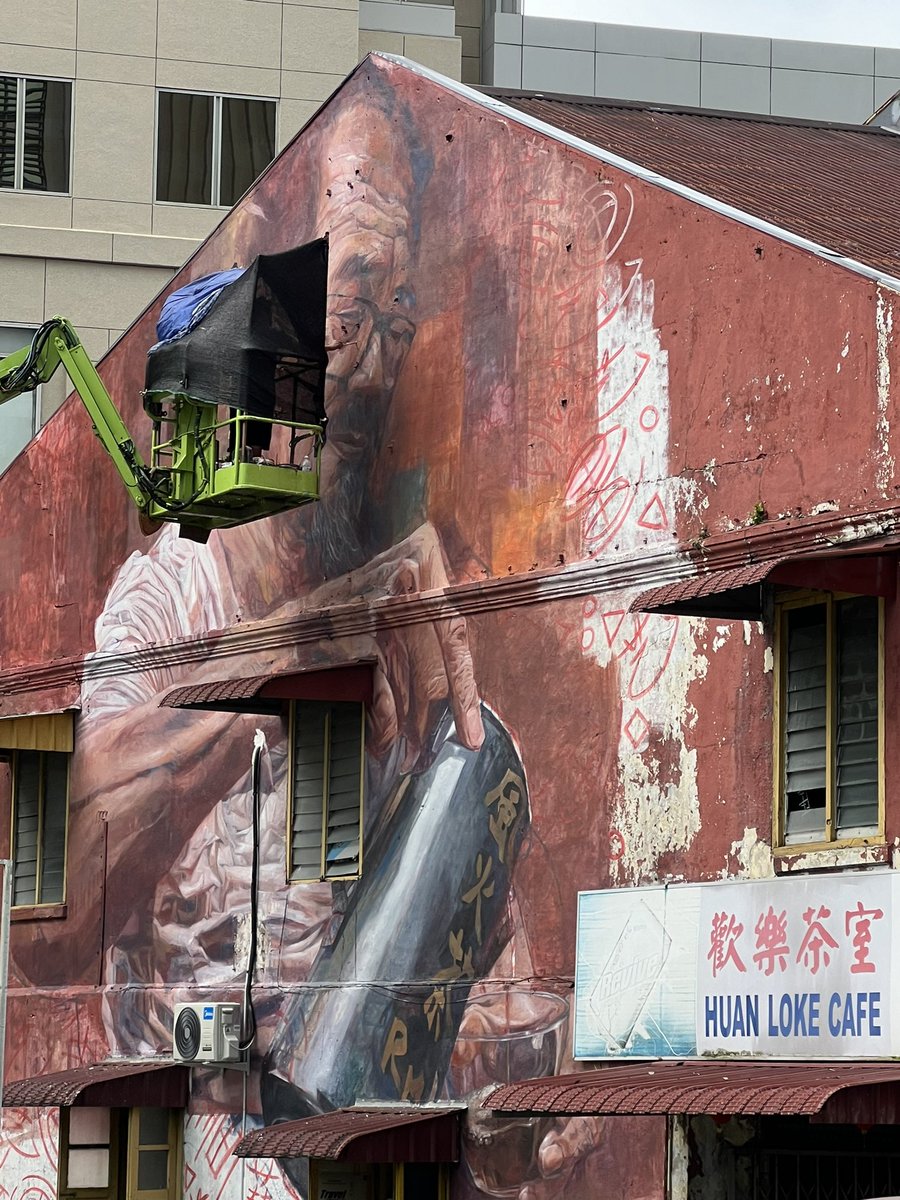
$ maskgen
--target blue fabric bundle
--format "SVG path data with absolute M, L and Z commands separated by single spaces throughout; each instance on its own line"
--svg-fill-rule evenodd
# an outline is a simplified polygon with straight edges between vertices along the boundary
M 157 335 L 161 343 L 172 341 L 182 336 L 194 328 L 212 308 L 225 288 L 243 275 L 247 268 L 234 268 L 229 270 L 216 272 L 196 280 L 172 293 L 165 301 L 157 325 Z

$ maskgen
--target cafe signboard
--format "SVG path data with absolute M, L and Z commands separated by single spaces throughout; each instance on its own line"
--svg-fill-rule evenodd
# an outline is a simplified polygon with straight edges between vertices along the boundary
M 900 1057 L 900 977 L 900 954 L 891 956 L 891 928 L 900 917 L 900 872 L 877 870 L 856 873 L 586 892 L 579 894 L 575 1003 L 574 1055 L 577 1059 L 754 1055 L 778 1058 Z

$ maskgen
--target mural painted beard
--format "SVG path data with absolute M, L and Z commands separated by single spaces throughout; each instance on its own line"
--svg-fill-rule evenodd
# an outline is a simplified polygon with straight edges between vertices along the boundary
M 327 439 L 331 447 L 334 465 L 327 489 L 314 507 L 308 536 L 310 546 L 324 577 L 333 578 L 364 565 L 374 551 L 372 523 L 366 511 L 371 499 L 370 473 L 376 462 L 381 442 L 382 417 L 386 410 L 385 395 L 362 390 L 352 392 L 343 385 L 342 395 L 333 402 L 327 428 Z

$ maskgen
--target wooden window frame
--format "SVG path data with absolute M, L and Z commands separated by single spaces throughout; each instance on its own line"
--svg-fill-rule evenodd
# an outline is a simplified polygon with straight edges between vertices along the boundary
M 790 856 L 808 852 L 885 844 L 884 740 L 885 736 L 884 706 L 885 690 L 884 621 L 885 608 L 883 598 L 875 597 L 878 607 L 877 649 L 878 791 L 878 826 L 869 834 L 839 839 L 836 827 L 836 796 L 834 776 L 835 700 L 834 672 L 837 652 L 834 610 L 835 601 L 861 598 L 854 593 L 797 590 L 785 594 L 776 599 L 774 633 L 774 671 L 773 754 L 774 770 L 773 829 L 774 853 L 778 856 Z M 786 691 L 787 614 L 800 607 L 824 606 L 826 610 L 826 770 L 825 839 L 785 843 L 785 798 L 784 794 Z
M 16 851 L 19 791 L 19 756 L 23 753 L 35 753 L 39 755 L 38 822 L 36 837 L 36 868 L 34 900 L 13 903 L 13 911 L 25 909 L 42 910 L 58 909 L 66 905 L 68 875 L 69 823 L 71 769 L 71 753 L 63 750 L 19 749 L 9 751 L 12 761 L 10 821 L 10 842 L 9 857 L 12 864 L 13 884 L 13 895 L 15 890 L 17 860 Z M 66 762 L 66 777 L 64 807 L 64 837 L 62 879 L 62 898 L 53 900 L 40 901 L 43 863 L 42 835 L 45 816 L 46 790 L 46 756 L 51 753 L 64 755 Z
M 62 1200 L 114 1200 L 118 1190 L 119 1168 L 120 1126 L 121 1110 L 110 1108 L 109 1157 L 109 1182 L 106 1188 L 63 1188 L 63 1181 L 68 1179 L 69 1145 L 69 1119 L 72 1108 L 64 1107 L 60 1111 L 58 1197 Z
M 61 1181 L 68 1178 L 69 1136 L 69 1116 L 71 1108 L 65 1107 L 60 1110 L 59 1181 L 58 1191 L 60 1200 L 114 1200 L 119 1194 L 119 1185 L 124 1175 L 126 1200 L 176 1200 L 180 1196 L 183 1165 L 182 1111 L 177 1109 L 168 1109 L 168 1141 L 165 1146 L 161 1144 L 140 1144 L 139 1139 L 139 1122 L 140 1108 L 110 1108 L 109 1183 L 106 1188 L 63 1188 Z M 139 1191 L 137 1187 L 138 1171 L 138 1153 L 140 1149 L 166 1149 L 169 1155 L 169 1176 L 166 1190 Z
M 285 869 L 287 882 L 291 884 L 317 882 L 339 882 L 356 880 L 362 876 L 364 858 L 363 835 L 364 822 L 365 742 L 366 705 L 360 701 L 300 701 L 292 700 L 289 705 L 288 715 L 289 727 L 289 750 L 288 795 L 286 807 Z M 326 877 L 327 833 L 329 789 L 330 711 L 326 720 L 325 735 L 325 762 L 323 772 L 322 804 L 320 824 L 321 838 L 320 875 L 294 876 L 293 851 L 294 780 L 296 756 L 295 751 L 295 738 L 297 726 L 297 703 L 319 705 L 330 710 L 337 703 L 348 704 L 358 704 L 361 724 L 359 778 L 359 851 L 357 868 L 353 872 L 338 876 L 332 875 Z
M 180 1149 L 183 1140 L 179 1135 L 181 1128 L 181 1115 L 179 1110 L 168 1109 L 168 1138 L 166 1143 L 140 1143 L 140 1115 L 142 1108 L 128 1109 L 128 1128 L 126 1170 L 126 1200 L 175 1200 L 180 1193 L 181 1166 Z M 164 1150 L 168 1153 L 168 1180 L 166 1189 L 138 1190 L 139 1155 L 141 1150 Z

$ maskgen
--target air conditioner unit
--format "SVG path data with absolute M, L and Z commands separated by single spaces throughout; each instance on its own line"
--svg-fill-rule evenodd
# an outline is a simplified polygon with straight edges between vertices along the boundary
M 173 1060 L 183 1062 L 225 1063 L 241 1061 L 243 1053 L 240 1049 L 241 1029 L 241 1005 L 232 1003 L 182 1003 L 175 1006 L 173 1026 Z

